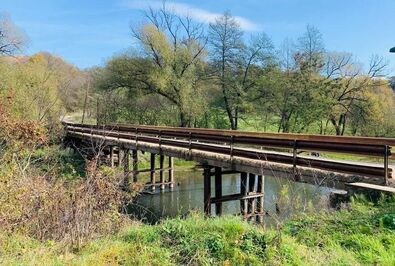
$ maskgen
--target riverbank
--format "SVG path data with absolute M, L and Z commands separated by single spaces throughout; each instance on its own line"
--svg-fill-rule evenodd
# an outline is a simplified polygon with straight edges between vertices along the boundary
M 324 212 L 291 220 L 280 226 L 278 230 L 266 230 L 259 226 L 249 224 L 232 215 L 220 218 L 206 219 L 196 213 L 185 219 L 171 219 L 154 226 L 135 223 L 126 227 L 117 234 L 106 236 L 90 242 L 79 250 L 65 252 L 62 243 L 52 241 L 40 242 L 24 236 L 0 234 L 0 265 L 163 265 L 175 265 L 180 264 L 201 265 L 260 265 L 264 264 L 275 265 L 289 264 L 298 265 L 353 265 L 364 264 L 393 265 L 395 261 L 395 200 L 375 204 L 359 199 L 351 204 L 348 208 L 338 212 Z

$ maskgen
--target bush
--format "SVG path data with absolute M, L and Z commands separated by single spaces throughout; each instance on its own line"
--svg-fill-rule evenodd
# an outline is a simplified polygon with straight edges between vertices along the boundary
M 6 165 L 7 172 L 0 173 L 0 230 L 9 233 L 17 232 L 41 240 L 52 240 L 59 241 L 68 246 L 79 248 L 90 239 L 117 231 L 127 219 L 120 212 L 120 207 L 124 202 L 126 195 L 120 188 L 122 176 L 111 174 L 104 175 L 103 172 L 92 166 L 95 162 L 89 162 L 89 169 L 95 169 L 94 171 L 87 173 L 86 177 L 75 180 L 71 182 L 59 176 L 50 176 L 43 174 L 34 167 L 24 166 L 22 161 L 14 161 Z

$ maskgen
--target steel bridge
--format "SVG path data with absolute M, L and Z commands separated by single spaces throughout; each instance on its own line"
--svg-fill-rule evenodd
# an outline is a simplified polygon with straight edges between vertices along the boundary
M 76 148 L 85 148 L 87 155 L 99 154 L 110 165 L 124 165 L 124 184 L 126 188 L 132 182 L 138 182 L 138 174 L 142 172 L 150 172 L 150 182 L 145 185 L 153 190 L 158 187 L 163 190 L 168 185 L 171 189 L 174 184 L 174 172 L 173 158 L 196 161 L 204 167 L 204 207 L 206 214 L 211 214 L 211 205 L 215 203 L 217 216 L 222 213 L 222 202 L 236 200 L 241 200 L 241 213 L 244 217 L 261 221 L 263 216 L 264 176 L 268 175 L 291 179 L 296 182 L 302 182 L 316 185 L 341 188 L 348 184 L 356 186 L 362 182 L 363 186 L 375 185 L 387 186 L 393 182 L 393 169 L 389 163 L 392 158 L 391 148 L 395 146 L 395 138 L 385 138 L 356 137 L 252 132 L 193 128 L 184 128 L 119 124 L 99 125 L 90 125 L 71 123 L 64 123 L 66 132 L 66 143 Z M 376 157 L 380 163 L 363 163 L 352 161 L 343 161 L 327 159 L 311 155 L 318 155 L 322 153 L 328 154 L 332 153 Z M 225 174 L 240 173 L 240 193 L 229 195 L 222 195 L 222 180 Z M 150 169 L 142 170 L 138 168 L 138 151 L 150 153 Z M 214 198 L 211 192 L 211 176 L 215 177 Z M 155 156 L 159 156 L 159 168 L 155 167 Z M 168 157 L 168 167 L 165 167 L 165 157 Z M 157 171 L 161 177 L 156 181 Z M 166 181 L 165 172 L 169 173 Z

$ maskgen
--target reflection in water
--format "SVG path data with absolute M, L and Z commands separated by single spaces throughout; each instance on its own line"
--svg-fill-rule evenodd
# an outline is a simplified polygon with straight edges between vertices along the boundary
M 175 172 L 175 179 L 177 183 L 171 192 L 169 188 L 164 191 L 157 190 L 151 194 L 145 194 L 138 196 L 134 202 L 129 206 L 129 213 L 134 217 L 148 223 L 155 223 L 164 218 L 168 218 L 187 215 L 190 211 L 195 210 L 203 211 L 203 180 L 202 171 L 189 171 Z M 288 179 L 265 176 L 265 209 L 272 218 L 266 217 L 266 224 L 272 224 L 275 219 L 283 220 L 293 214 L 321 208 L 326 208 L 330 189 L 289 181 Z M 223 195 L 238 193 L 240 192 L 240 174 L 226 175 L 222 179 L 223 189 Z M 240 201 L 223 202 L 223 214 L 236 214 L 240 212 Z M 212 178 L 212 193 L 214 193 L 214 178 Z M 216 207 L 213 204 L 213 216 Z M 276 212 L 276 207 L 280 212 Z

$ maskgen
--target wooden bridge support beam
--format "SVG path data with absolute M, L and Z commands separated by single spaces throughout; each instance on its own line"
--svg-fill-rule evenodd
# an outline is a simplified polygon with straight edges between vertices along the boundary
M 256 193 L 256 185 L 255 187 L 256 181 L 256 175 L 251 173 L 249 173 L 249 178 L 248 193 Z M 256 198 L 252 198 L 248 199 L 248 215 L 255 214 L 256 200 Z M 248 218 L 252 218 L 251 216 Z
M 247 187 L 248 181 L 247 177 L 247 173 L 243 172 L 240 175 L 240 194 L 242 197 L 246 197 L 248 192 Z M 248 216 L 247 215 L 247 201 L 246 199 L 242 199 L 241 201 L 240 199 L 240 207 L 241 215 L 244 217 Z
M 205 215 L 210 216 L 211 216 L 211 167 L 207 166 L 205 168 L 204 166 L 204 171 L 203 175 L 204 177 L 204 211 Z
M 263 223 L 264 221 L 263 217 L 265 213 L 264 208 L 264 176 L 260 175 L 258 175 L 257 178 L 258 179 L 257 184 L 257 193 L 263 194 L 262 196 L 257 198 L 256 201 L 256 214 L 257 212 L 256 221 L 258 223 Z
M 155 164 L 155 154 L 153 153 L 151 153 L 150 158 L 150 180 L 151 188 L 154 192 L 155 188 L 155 182 L 156 184 L 155 177 L 155 171 L 156 173 Z
M 129 166 L 129 155 L 130 151 L 129 149 L 125 149 L 123 152 L 124 156 L 123 158 L 124 170 L 124 179 L 123 184 L 125 189 L 128 189 L 129 187 L 130 180 L 129 179 L 129 175 L 130 171 Z
M 215 197 L 218 198 L 222 198 L 222 171 L 221 167 L 215 167 Z M 222 202 L 219 202 L 215 204 L 216 206 L 216 214 L 217 216 L 222 214 Z
M 110 158 L 110 167 L 113 168 L 114 166 L 114 146 L 111 146 L 109 147 L 110 151 L 110 156 L 109 154 Z
M 206 165 L 204 168 L 204 209 L 205 215 L 210 216 L 211 214 L 211 204 L 215 204 L 216 215 L 218 216 L 222 214 L 223 210 L 222 202 L 240 200 L 240 210 L 243 217 L 248 220 L 253 220 L 262 224 L 264 213 L 264 177 L 260 175 L 250 174 L 243 172 L 240 173 L 240 193 L 228 195 L 222 195 L 222 179 L 224 174 L 234 174 L 234 171 L 223 171 L 220 167 L 213 167 Z M 215 176 L 215 189 L 214 187 L 215 196 L 211 198 L 211 176 Z M 214 171 L 210 170 L 214 168 Z
M 136 150 L 132 150 L 132 155 L 133 171 L 133 182 L 137 182 L 138 180 L 138 151 Z
M 124 158 L 124 153 L 121 147 L 118 147 L 118 161 L 117 166 L 120 167 L 122 166 L 123 156 Z
M 168 173 L 168 177 L 169 187 L 172 189 L 174 186 L 174 164 L 173 157 L 168 157 L 168 168 L 169 166 Z
M 164 155 L 160 155 L 160 171 L 159 169 L 160 173 L 160 189 L 163 190 L 165 189 L 165 178 L 164 173 L 165 175 L 164 159 L 165 159 Z

